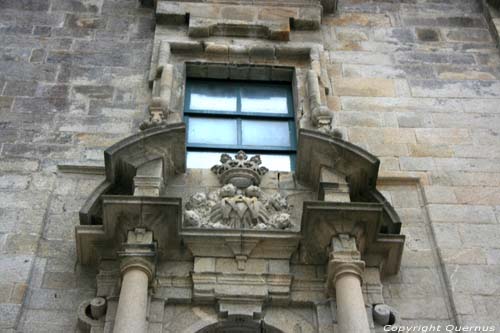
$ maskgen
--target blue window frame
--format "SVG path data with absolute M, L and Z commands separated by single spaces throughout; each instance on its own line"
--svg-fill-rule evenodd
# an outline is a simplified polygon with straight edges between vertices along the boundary
M 186 85 L 184 116 L 187 127 L 187 163 L 190 168 L 206 168 L 218 163 L 218 158 L 222 152 L 233 153 L 243 149 L 247 154 L 260 154 L 264 165 L 271 169 L 283 171 L 293 171 L 296 147 L 296 136 L 292 92 L 290 83 L 276 82 L 212 80 L 200 79 L 188 79 Z

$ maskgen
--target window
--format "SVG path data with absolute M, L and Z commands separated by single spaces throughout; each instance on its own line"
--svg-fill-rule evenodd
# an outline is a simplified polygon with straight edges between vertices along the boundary
M 192 168 L 208 168 L 219 163 L 220 153 L 235 153 L 239 150 L 243 150 L 248 154 L 260 154 L 264 165 L 272 170 L 289 171 L 293 170 L 296 143 L 295 136 L 295 127 L 291 87 L 289 83 L 189 79 L 186 85 L 186 91 L 184 115 L 187 126 L 187 167 Z

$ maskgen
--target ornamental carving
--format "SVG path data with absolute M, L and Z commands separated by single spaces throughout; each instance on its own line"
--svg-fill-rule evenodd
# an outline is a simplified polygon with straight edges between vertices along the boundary
M 267 173 L 268 169 L 262 166 L 259 154 L 249 158 L 241 151 L 236 154 L 234 159 L 225 153 L 221 155 L 221 164 L 214 166 L 211 170 L 216 174 L 223 185 L 222 187 L 208 193 L 199 192 L 191 196 L 185 206 L 184 217 L 184 227 L 207 228 L 258 229 L 262 230 L 269 229 L 285 230 L 292 228 L 289 206 L 286 199 L 277 192 L 270 195 L 265 193 L 257 186 L 260 182 L 260 177 Z
M 265 167 L 261 166 L 262 163 L 259 155 L 255 155 L 249 159 L 248 158 L 244 151 L 240 151 L 236 154 L 234 160 L 229 154 L 222 154 L 220 160 L 221 164 L 213 166 L 211 170 L 218 176 L 221 183 L 226 184 L 230 183 L 239 188 L 246 188 L 251 185 L 260 185 L 260 177 L 266 174 L 269 170 Z

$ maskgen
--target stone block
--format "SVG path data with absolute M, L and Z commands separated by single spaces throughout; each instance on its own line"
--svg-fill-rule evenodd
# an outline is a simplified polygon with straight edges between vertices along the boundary
M 14 328 L 17 319 L 20 314 L 21 310 L 21 305 L 19 304 L 0 304 L 0 329 L 5 329 Z
M 294 18 L 298 16 L 298 9 L 291 7 L 262 7 L 258 9 L 258 20 L 269 20 L 273 21 L 278 20 L 289 20 L 290 18 Z
M 388 97 L 395 96 L 395 88 L 394 81 L 386 79 L 372 79 L 350 78 L 346 78 L 342 79 L 338 79 L 333 81 L 334 88 L 334 92 L 336 95 L 347 96 L 359 96 L 382 97 Z
M 440 39 L 440 34 L 438 29 L 424 28 L 417 28 L 416 30 L 416 34 L 419 41 L 426 42 L 438 42 Z
M 65 311 L 75 311 L 79 305 L 83 300 L 89 299 L 94 297 L 96 291 L 90 290 L 84 290 L 46 289 L 34 289 L 30 291 L 28 307 L 31 309 L 52 310 Z
M 83 85 L 73 86 L 73 91 L 77 96 L 80 95 L 88 97 L 88 98 L 107 99 L 111 98 L 113 95 L 114 88 L 111 86 L 101 86 Z
M 448 264 L 471 265 L 483 264 L 487 264 L 486 254 L 484 250 L 480 248 L 464 248 L 460 249 L 443 249 L 441 252 L 442 257 L 444 262 Z
M 410 156 L 417 157 L 452 157 L 454 154 L 452 150 L 449 146 L 445 144 L 435 145 L 431 145 L 427 143 L 421 144 L 410 144 L 409 147 L 410 152 Z
M 23 234 L 17 233 L 19 234 L 8 234 L 5 243 L 4 247 L 4 251 L 12 254 L 25 255 L 35 254 L 37 247 L 39 236 L 31 234 Z
M 272 274 L 289 274 L 290 270 L 290 264 L 288 260 L 270 260 L 269 263 L 269 273 Z
M 249 52 L 250 58 L 253 60 L 270 60 L 274 59 L 275 55 L 275 48 L 271 46 L 264 46 L 266 45 L 259 46 L 258 45 L 250 47 Z
M 376 65 L 393 65 L 394 61 L 392 55 L 379 52 L 361 52 L 357 51 L 353 52 L 345 51 L 340 51 L 336 52 L 330 52 L 330 59 L 332 63 L 353 64 Z
M 469 224 L 464 224 L 460 226 L 460 235 L 463 240 L 464 246 L 468 247 L 489 248 L 495 248 L 498 244 L 498 238 L 500 235 L 500 228 L 497 224 L 493 225 L 479 224 L 474 225 L 474 223 L 469 222 Z
M 457 198 L 454 191 L 452 187 L 440 186 L 424 186 L 425 199 L 427 203 L 457 203 Z
M 429 204 L 428 208 L 431 220 L 437 223 L 449 222 L 450 223 L 469 223 L 473 224 L 475 223 L 479 224 L 488 223 L 497 223 L 493 209 L 489 206 L 469 205 L 434 204 Z
M 388 143 L 394 144 L 407 143 L 415 143 L 415 132 L 413 129 L 395 128 L 387 128 L 383 129 L 383 142 Z
M 165 301 L 163 300 L 151 300 L 149 308 L 149 311 L 148 318 L 151 326 L 151 323 L 162 323 L 163 321 L 164 314 L 165 310 Z
M 489 30 L 485 29 L 471 29 L 467 28 L 467 29 L 462 28 L 462 29 L 453 30 L 449 30 L 444 32 L 445 37 L 448 41 L 455 42 L 491 42 L 492 40 Z
M 50 5 L 49 0 L 24 0 L 20 1 L 12 0 L 5 0 L 0 3 L 0 9 L 6 10 L 9 9 L 17 10 L 32 11 L 47 11 Z
M 0 189 L 15 190 L 22 190 L 27 189 L 31 181 L 31 177 L 29 176 L 15 175 L 1 175 L 0 178 Z
M 448 97 L 473 98 L 498 98 L 500 95 L 500 81 L 485 81 L 481 80 L 471 81 L 444 81 L 422 80 L 410 80 L 410 87 L 412 92 L 412 96 L 419 97 L 433 97 L 444 98 Z
M 487 296 L 488 295 L 495 295 L 498 285 L 498 266 L 474 265 L 461 265 L 452 264 L 448 265 L 445 265 L 445 269 L 451 284 L 451 286 L 455 292 L 459 293 L 478 294 Z M 481 284 L 477 282 L 481 280 Z
M 74 273 L 70 272 L 47 272 L 44 274 L 44 278 L 42 286 L 43 288 L 52 289 L 72 289 L 76 288 L 77 284 L 77 277 Z
M 298 17 L 294 18 L 292 22 L 293 28 L 297 30 L 317 30 L 320 28 L 321 20 L 321 7 L 316 7 L 311 6 L 307 7 L 303 7 L 299 9 L 299 13 Z
M 215 258 L 208 258 L 196 257 L 194 261 L 194 272 L 198 273 L 207 272 L 215 272 Z
M 223 6 L 220 11 L 221 18 L 228 20 L 238 20 L 250 22 L 256 21 L 257 17 L 257 8 L 252 6 Z
M 329 16 L 331 17 L 325 17 L 323 23 L 329 25 L 337 27 L 340 26 L 369 27 L 371 28 L 376 27 L 391 27 L 390 17 L 385 14 L 359 13 L 343 13 L 337 17 Z
M 482 70 L 478 69 L 473 69 L 462 66 L 446 65 L 441 65 L 436 67 L 437 74 L 439 79 L 444 80 L 496 80 L 497 77 L 493 73 L 486 69 Z
M 470 142 L 469 130 L 461 128 L 419 128 L 415 129 L 415 133 L 416 139 L 418 143 L 427 144 L 457 144 L 466 143 Z
M 448 319 L 450 315 L 448 312 L 444 299 L 441 297 L 430 297 L 420 298 L 414 297 L 412 298 L 392 298 L 390 305 L 398 310 L 399 315 L 404 318 L 413 319 L 426 318 L 427 322 L 431 319 Z
M 469 54 L 453 53 L 455 54 L 441 53 L 435 53 L 413 52 L 410 53 L 407 52 L 403 53 L 399 53 L 395 56 L 398 63 L 404 64 L 410 64 L 414 63 L 421 64 L 452 64 L 471 65 L 475 64 L 475 60 L 473 56 Z

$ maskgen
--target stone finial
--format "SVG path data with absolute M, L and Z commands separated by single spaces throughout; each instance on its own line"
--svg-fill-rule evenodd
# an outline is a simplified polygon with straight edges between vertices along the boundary
M 260 177 L 266 174 L 269 170 L 265 167 L 261 166 L 262 162 L 259 155 L 255 155 L 249 159 L 248 158 L 244 151 L 239 151 L 234 158 L 227 154 L 222 154 L 220 160 L 221 164 L 213 166 L 211 169 L 219 178 L 222 184 L 232 184 L 238 188 L 243 189 L 253 185 L 260 185 Z

